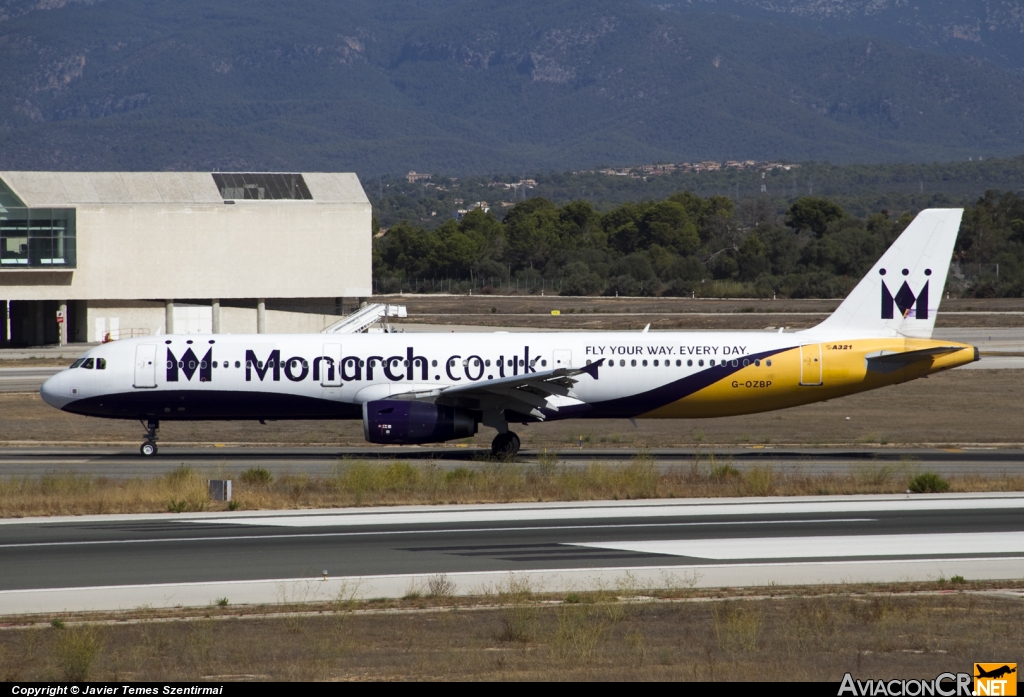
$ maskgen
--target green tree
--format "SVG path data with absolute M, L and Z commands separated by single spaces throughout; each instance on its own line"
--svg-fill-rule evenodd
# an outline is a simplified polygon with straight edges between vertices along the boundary
M 824 236 L 829 224 L 846 216 L 845 211 L 839 206 L 828 199 L 816 197 L 802 197 L 794 202 L 787 211 L 787 226 L 791 227 L 798 231 L 812 231 L 818 239 Z

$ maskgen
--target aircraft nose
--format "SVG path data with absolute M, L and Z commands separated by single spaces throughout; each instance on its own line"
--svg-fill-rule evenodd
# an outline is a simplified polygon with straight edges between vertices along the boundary
M 52 376 L 45 381 L 40 389 L 40 393 L 41 397 L 47 404 L 56 408 L 62 408 L 64 404 L 69 400 L 62 395 L 60 387 L 62 372 Z

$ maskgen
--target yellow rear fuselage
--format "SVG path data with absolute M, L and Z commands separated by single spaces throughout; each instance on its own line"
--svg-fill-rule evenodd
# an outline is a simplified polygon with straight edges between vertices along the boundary
M 757 365 L 752 362 L 731 375 L 672 403 L 643 414 L 642 418 L 704 418 L 740 415 L 774 410 L 823 401 L 904 382 L 977 361 L 977 351 L 973 346 L 935 340 L 886 338 L 813 343 L 788 349 Z M 881 363 L 874 358 L 943 348 L 947 350 L 958 348 L 938 355 L 929 355 L 904 363 Z

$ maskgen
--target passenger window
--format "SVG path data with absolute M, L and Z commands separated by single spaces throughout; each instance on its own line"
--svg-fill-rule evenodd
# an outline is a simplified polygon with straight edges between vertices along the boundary
M 106 360 L 103 358 L 97 358 L 96 363 L 96 369 L 101 370 L 106 369 Z
M 709 366 L 714 367 L 715 365 L 716 364 L 714 359 L 710 359 L 709 362 Z
M 205 361 L 201 361 L 200 367 L 202 368 L 200 369 L 206 369 L 207 365 L 206 361 L 204 360 Z
M 437 360 L 435 359 L 436 360 L 432 360 L 432 367 L 437 367 Z
M 642 366 L 647 368 L 648 362 L 645 358 L 642 362 Z
M 544 360 L 541 361 L 542 366 L 545 367 L 547 366 L 547 362 L 545 358 Z
M 93 369 L 94 367 L 94 359 L 92 358 L 87 358 L 81 367 L 85 369 Z
M 759 359 L 755 359 L 755 363 L 754 361 L 755 367 L 760 367 L 760 365 L 761 363 Z
M 660 362 L 656 359 L 654 360 L 653 361 L 653 365 L 654 367 L 658 367 L 659 363 Z
M 698 365 L 699 367 L 703 367 L 704 365 L 704 361 L 705 360 L 702 359 L 698 360 Z
M 693 363 L 692 359 L 688 359 L 687 361 L 687 365 L 688 367 L 692 367 Z
M 771 359 L 767 359 L 766 361 L 766 365 L 767 367 L 771 367 L 772 364 Z
M 240 368 L 240 361 L 235 360 L 235 368 Z
M 743 366 L 745 367 L 749 366 L 749 360 L 747 359 L 743 359 Z
M 620 359 L 619 365 L 621 366 L 619 367 L 624 367 L 625 365 L 625 361 L 624 359 Z
M 635 359 L 632 359 L 631 362 L 631 366 L 634 367 L 635 367 L 637 363 Z

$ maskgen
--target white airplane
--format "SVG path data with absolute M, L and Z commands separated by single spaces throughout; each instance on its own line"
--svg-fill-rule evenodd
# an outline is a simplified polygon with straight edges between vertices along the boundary
M 761 412 L 826 400 L 918 378 L 978 360 L 978 349 L 964 344 L 930 340 L 962 214 L 962 209 L 930 209 L 921 212 L 831 316 L 814 328 L 797 332 L 620 332 L 298 335 L 171 335 L 116 341 L 90 349 L 69 368 L 50 378 L 40 389 L 44 401 L 71 414 L 142 421 L 147 430 L 141 453 L 154 456 L 160 420 L 362 419 L 367 441 L 384 444 L 434 443 L 474 436 L 481 424 L 497 430 L 491 449 L 496 456 L 515 455 L 521 443 L 509 425 L 577 418 L 704 418 Z

